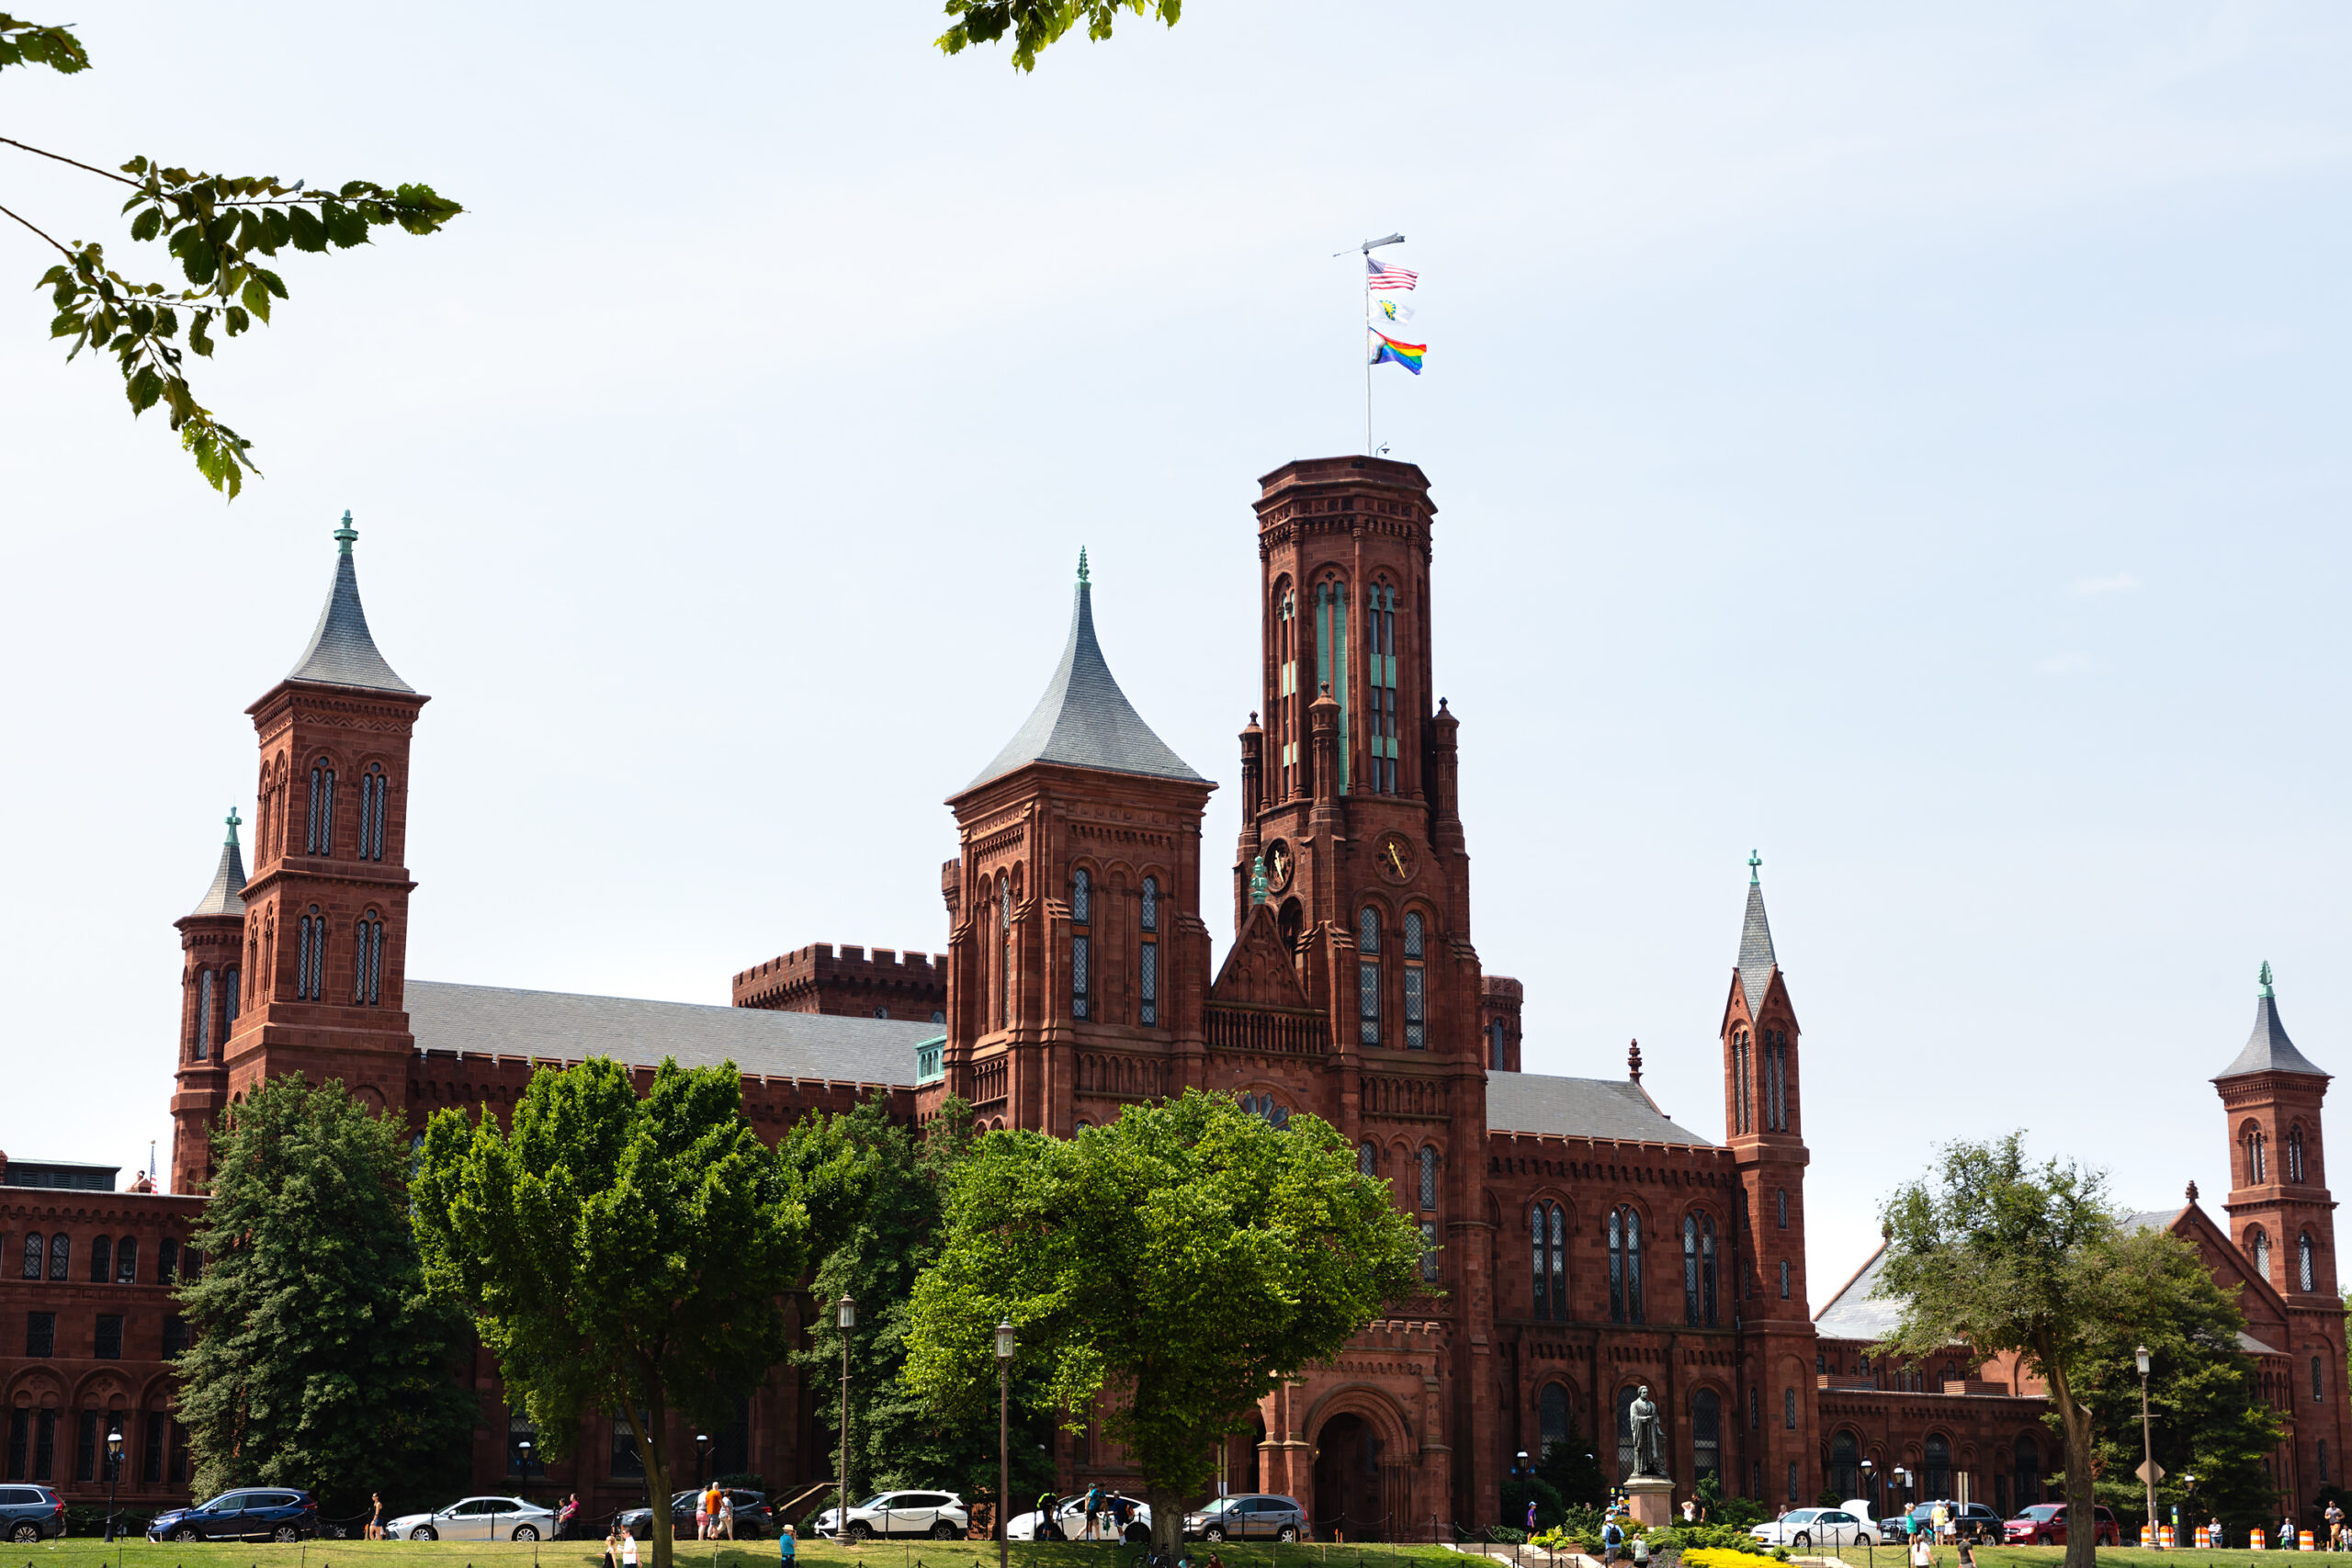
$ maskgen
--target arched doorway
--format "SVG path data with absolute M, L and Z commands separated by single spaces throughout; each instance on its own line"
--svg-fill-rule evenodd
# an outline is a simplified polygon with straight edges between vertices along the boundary
M 1317 1437 L 1314 1464 L 1314 1497 L 1308 1512 L 1313 1531 L 1317 1540 L 1381 1540 L 1391 1538 L 1381 1473 L 1381 1442 L 1370 1424 L 1361 1416 L 1342 1413 L 1327 1421 Z

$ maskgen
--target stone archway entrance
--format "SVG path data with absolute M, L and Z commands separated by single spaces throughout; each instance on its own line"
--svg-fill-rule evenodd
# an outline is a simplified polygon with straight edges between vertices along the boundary
M 1381 1540 L 1391 1539 L 1396 1522 L 1388 1518 L 1380 1440 L 1370 1424 L 1360 1416 L 1341 1413 L 1326 1423 L 1317 1437 L 1314 1467 L 1314 1495 L 1308 1509 L 1314 1535 L 1317 1540 Z

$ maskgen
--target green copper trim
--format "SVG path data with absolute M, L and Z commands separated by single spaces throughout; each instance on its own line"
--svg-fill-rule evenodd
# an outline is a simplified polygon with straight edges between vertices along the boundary
M 342 525 L 333 534 L 339 545 L 340 553 L 346 556 L 352 554 L 352 546 L 357 536 L 356 531 L 353 528 L 350 513 L 347 509 L 343 515 Z
M 1262 853 L 1253 857 L 1250 884 L 1250 902 L 1253 907 L 1266 903 L 1269 894 L 1269 884 Z
M 2261 965 L 2259 973 L 2260 992 L 2259 997 L 2271 999 L 2274 996 L 2272 970 L 2266 960 Z
M 242 819 L 236 808 L 233 807 L 225 819 L 228 830 L 225 841 L 228 846 L 235 846 L 239 843 L 237 830 L 241 823 Z
M 1086 548 L 1082 546 L 1080 553 L 1077 574 L 1077 581 L 1081 585 L 1089 584 L 1090 579 Z
M 1750 859 L 1747 863 L 1751 871 L 1751 886 L 1759 886 L 1758 874 L 1761 863 L 1760 857 L 1757 851 L 1752 848 Z

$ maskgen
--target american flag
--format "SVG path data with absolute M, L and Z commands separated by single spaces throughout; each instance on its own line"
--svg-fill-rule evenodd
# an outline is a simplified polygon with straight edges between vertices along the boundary
M 1366 261 L 1369 274 L 1368 286 L 1373 290 L 1414 289 L 1418 276 L 1417 273 L 1401 267 L 1383 263 L 1367 255 Z

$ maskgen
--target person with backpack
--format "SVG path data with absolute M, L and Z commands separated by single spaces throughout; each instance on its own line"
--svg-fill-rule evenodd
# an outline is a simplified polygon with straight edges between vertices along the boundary
M 1084 1540 L 1092 1540 L 1097 1539 L 1098 1519 L 1101 1510 L 1102 1499 L 1102 1489 L 1099 1482 L 1091 1483 L 1084 1500 Z
M 1602 1532 L 1603 1558 L 1604 1564 L 1614 1564 L 1623 1546 L 1624 1537 L 1623 1529 L 1613 1514 L 1608 1520 Z

